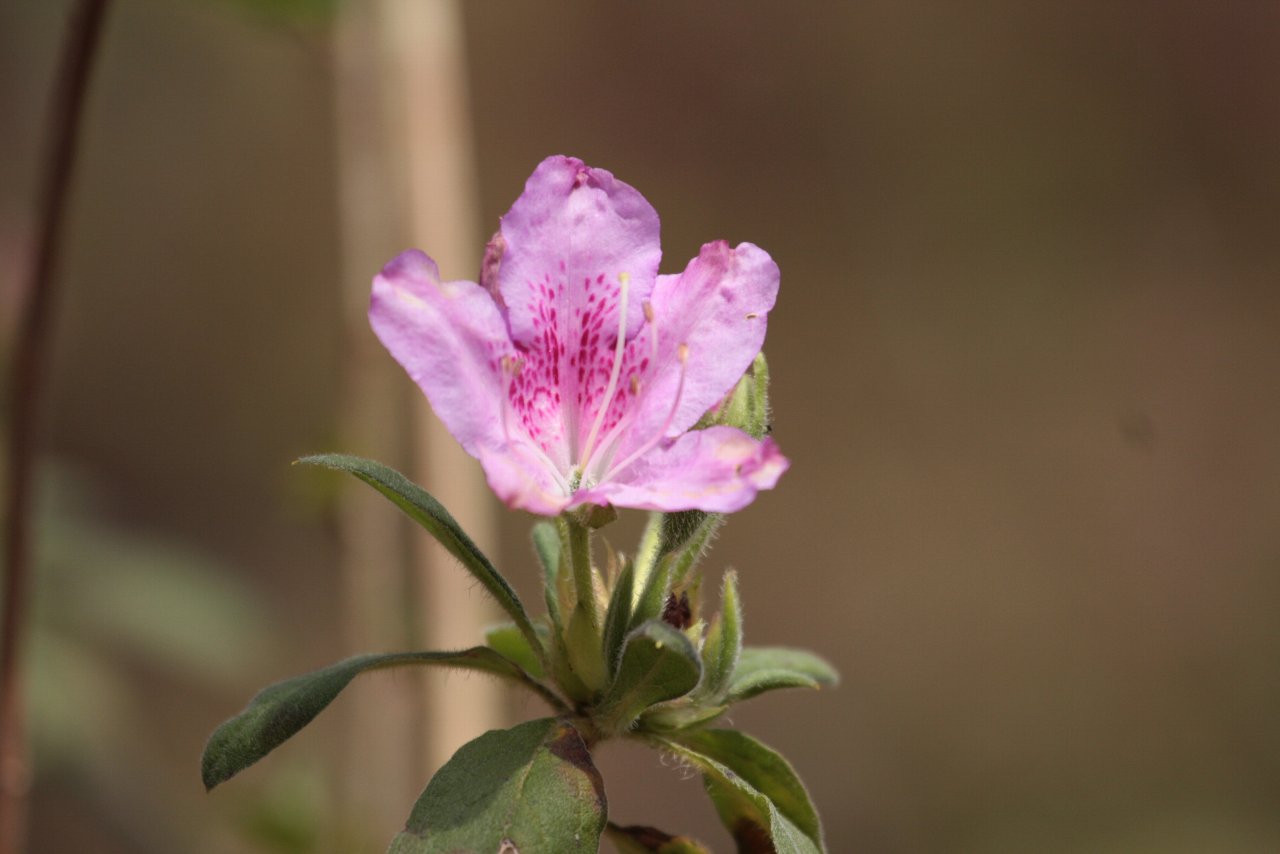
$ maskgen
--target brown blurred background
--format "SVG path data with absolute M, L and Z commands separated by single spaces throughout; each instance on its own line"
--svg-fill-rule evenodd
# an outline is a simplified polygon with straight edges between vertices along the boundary
M 766 345 L 774 375 L 775 431 L 793 470 L 725 529 L 709 565 L 740 570 L 749 642 L 806 646 L 830 657 L 845 679 L 834 692 L 767 695 L 735 713 L 733 722 L 785 753 L 812 788 L 833 852 L 1266 852 L 1280 850 L 1280 58 L 1280 4 L 1243 2 L 498 3 L 474 0 L 463 7 L 466 100 L 479 210 L 468 227 L 485 236 L 544 155 L 572 153 L 638 187 L 660 212 L 668 273 L 711 238 L 758 242 L 781 264 L 784 286 Z M 46 420 L 38 600 L 29 667 L 36 752 L 32 852 L 380 852 L 397 825 L 352 812 L 349 781 L 417 755 L 417 748 L 347 751 L 358 702 L 345 695 L 303 736 L 209 797 L 196 772 L 204 737 L 265 682 L 357 652 L 346 644 L 337 482 L 287 465 L 311 450 L 372 451 L 345 426 L 351 349 L 375 347 L 367 331 L 345 340 L 342 302 L 377 270 L 344 256 L 343 173 L 350 167 L 330 4 L 217 0 L 118 0 L 105 32 L 70 218 Z M 0 264 L 6 345 L 27 241 L 43 118 L 67 0 L 11 0 L 0 7 Z M 603 750 L 612 816 L 728 844 L 695 779 L 636 749 Z M 501 510 L 495 560 L 537 602 L 525 516 Z M 382 796 L 388 816 L 405 816 L 431 770 L 418 762 Z M 381 353 L 368 376 L 404 409 L 413 389 Z M 380 603 L 387 625 L 412 625 L 405 591 L 392 585 Z M 349 693 L 412 689 L 416 675 L 358 681 Z M 405 247 L 392 229 L 367 250 L 381 261 Z M 533 702 L 512 702 L 508 719 L 541 713 Z M 609 537 L 628 549 L 634 521 Z

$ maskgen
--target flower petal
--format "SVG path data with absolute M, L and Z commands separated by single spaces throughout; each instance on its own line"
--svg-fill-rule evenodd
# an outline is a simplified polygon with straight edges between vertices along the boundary
M 747 370 L 764 343 L 767 314 L 776 302 L 780 276 L 778 267 L 764 250 L 747 242 L 731 248 L 724 240 L 706 244 L 680 275 L 660 276 L 650 299 L 659 343 L 641 383 L 641 393 L 634 421 L 619 450 L 621 456 L 653 439 L 661 429 L 668 438 L 689 429 L 701 416 L 728 393 Z M 680 353 L 682 345 L 687 346 L 687 360 L 682 367 Z M 644 341 L 635 341 L 629 349 L 645 349 Z
M 490 295 L 474 283 L 462 281 L 442 283 L 435 262 L 419 250 L 409 250 L 394 258 L 374 280 L 369 316 L 372 327 L 381 341 L 425 393 L 434 411 L 470 455 L 479 457 L 482 448 L 504 445 L 502 414 L 506 386 L 501 367 L 502 358 L 514 352 L 500 312 Z
M 507 506 L 542 515 L 555 516 L 569 504 L 567 489 L 556 476 L 554 469 L 546 465 L 530 444 L 518 439 L 507 446 L 482 450 L 480 460 L 490 487 Z
M 531 388 L 543 389 L 554 400 L 563 419 L 561 424 L 539 423 L 538 432 L 552 438 L 560 431 L 567 463 L 577 462 L 596 427 L 596 413 L 619 385 L 614 379 L 615 346 L 621 329 L 620 307 L 626 299 L 625 339 L 634 339 L 644 323 L 644 306 L 654 286 L 660 255 L 657 213 L 639 193 L 607 171 L 589 168 L 576 158 L 552 157 L 540 164 L 526 184 L 525 191 L 501 221 L 502 252 L 493 280 L 504 305 L 512 338 L 524 361 L 522 372 Z
M 656 448 L 605 482 L 574 494 L 572 505 L 601 504 L 665 511 L 697 509 L 709 512 L 733 512 L 748 505 L 760 490 L 772 488 L 790 464 L 770 437 L 759 442 L 737 428 L 719 426 L 686 433 L 664 448 Z
M 632 299 L 628 312 L 628 329 L 639 330 L 643 318 L 642 305 L 652 288 L 661 256 L 657 213 L 640 193 L 605 170 L 592 168 L 575 158 L 558 156 L 545 159 L 528 179 L 525 190 L 502 219 L 500 233 L 505 243 L 496 282 L 510 313 L 508 318 L 513 338 L 524 344 L 539 338 L 539 309 L 551 288 L 559 302 L 585 306 L 589 293 L 602 285 L 608 292 L 617 292 L 619 273 L 629 273 Z M 617 316 L 605 317 L 607 327 L 616 328 Z

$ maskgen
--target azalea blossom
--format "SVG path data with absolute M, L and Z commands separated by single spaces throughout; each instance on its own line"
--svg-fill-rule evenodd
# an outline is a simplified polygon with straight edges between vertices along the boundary
M 510 506 L 549 516 L 582 505 L 611 505 L 662 510 L 736 511 L 750 502 L 758 490 L 771 488 L 789 464 L 770 437 L 760 441 L 731 426 L 691 430 L 700 417 L 729 393 L 760 351 L 779 282 L 779 269 L 766 252 L 747 242 L 732 248 L 723 240 L 706 244 L 681 274 L 659 275 L 659 220 L 653 208 L 634 188 L 573 158 L 557 156 L 541 162 L 486 249 L 480 282 L 442 281 L 435 262 L 413 249 L 392 260 L 374 280 L 370 316 L 375 333 L 423 391 L 451 434 L 481 463 L 491 488 Z

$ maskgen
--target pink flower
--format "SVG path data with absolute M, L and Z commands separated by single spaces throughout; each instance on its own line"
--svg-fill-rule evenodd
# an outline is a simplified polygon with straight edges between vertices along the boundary
M 634 188 L 573 158 L 557 156 L 540 163 L 487 248 L 480 282 L 441 282 L 436 264 L 419 250 L 405 251 L 374 279 L 370 318 L 375 333 L 425 393 L 435 411 L 466 451 L 481 462 L 491 487 L 508 505 L 548 516 L 584 504 L 675 510 L 734 511 L 748 504 L 759 490 L 771 488 L 789 464 L 769 437 L 760 442 L 730 426 L 689 429 L 736 384 L 760 350 L 779 283 L 779 270 L 766 252 L 751 244 L 708 243 L 679 275 L 659 275 L 659 222 L 655 211 Z

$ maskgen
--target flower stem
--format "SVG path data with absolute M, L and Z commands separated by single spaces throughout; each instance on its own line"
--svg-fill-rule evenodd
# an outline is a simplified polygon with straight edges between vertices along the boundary
M 567 527 L 567 543 L 569 547 L 575 588 L 578 604 L 588 616 L 592 627 L 598 629 L 600 624 L 591 559 L 591 529 L 566 515 L 561 517 Z

